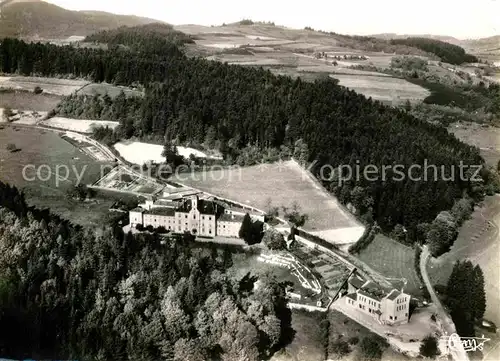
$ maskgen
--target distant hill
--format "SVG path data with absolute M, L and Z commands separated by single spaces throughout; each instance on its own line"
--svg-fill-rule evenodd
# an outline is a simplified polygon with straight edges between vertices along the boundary
M 123 26 L 134 26 L 147 24 L 158 21 L 156 20 L 134 16 L 115 15 L 110 13 L 94 11 L 71 11 L 49 3 L 39 0 L 8 0 L 0 2 L 0 37 L 22 37 L 59 38 L 66 38 L 74 35 L 81 36 L 85 36 L 98 31 L 106 30 Z
M 445 42 L 456 45 L 461 45 L 462 40 L 456 38 L 451 36 L 442 35 L 422 34 L 406 34 L 386 33 L 378 34 L 370 35 L 373 37 L 386 40 L 399 39 L 405 39 L 410 37 L 423 38 L 437 40 Z

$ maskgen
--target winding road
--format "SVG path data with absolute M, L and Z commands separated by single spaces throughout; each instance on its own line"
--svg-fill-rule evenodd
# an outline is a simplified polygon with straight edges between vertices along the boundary
M 430 281 L 427 271 L 427 264 L 430 254 L 428 250 L 427 246 L 422 246 L 422 252 L 420 258 L 420 270 L 426 287 L 430 295 L 432 301 L 436 307 L 438 312 L 438 317 L 441 323 L 442 327 L 445 332 L 447 336 L 449 336 L 456 333 L 456 329 L 454 324 L 451 318 L 446 311 L 443 306 L 441 302 L 437 296 L 433 287 Z M 467 354 L 461 344 L 456 345 L 456 347 L 450 349 L 450 353 L 455 361 L 468 361 L 469 359 Z

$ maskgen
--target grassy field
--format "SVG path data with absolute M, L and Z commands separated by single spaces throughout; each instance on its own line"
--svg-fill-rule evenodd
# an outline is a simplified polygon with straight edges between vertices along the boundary
M 33 92 L 21 91 L 0 91 L 0 108 L 7 108 L 22 110 L 44 111 L 47 112 L 55 108 L 62 98 L 58 95 L 44 94 L 34 94 Z
M 71 94 L 89 83 L 88 81 L 80 80 L 60 79 L 52 78 L 32 77 L 13 76 L 9 77 L 0 77 L 0 88 L 7 89 L 21 90 L 33 92 L 34 88 L 38 86 L 44 91 L 42 93 L 62 96 Z
M 449 132 L 453 133 L 457 138 L 468 144 L 473 145 L 479 148 L 488 165 L 495 167 L 500 159 L 500 128 L 488 126 L 482 126 L 478 124 L 470 123 L 461 123 L 459 124 L 451 124 L 448 128 Z
M 24 189 L 29 203 L 41 207 L 49 207 L 56 212 L 85 224 L 91 224 L 105 214 L 110 205 L 105 202 L 98 203 L 92 202 L 83 204 L 70 201 L 66 199 L 66 190 L 81 176 L 81 183 L 87 184 L 96 181 L 100 175 L 102 163 L 97 163 L 80 150 L 61 138 L 58 133 L 29 128 L 5 126 L 0 132 L 0 180 Z M 19 150 L 12 153 L 6 150 L 5 144 L 14 143 Z M 63 166 L 68 166 L 69 173 L 65 181 L 66 173 Z M 59 178 L 56 173 L 56 166 L 60 167 Z M 23 175 L 23 168 L 32 165 L 25 170 L 25 175 Z
M 295 162 L 284 162 L 257 166 L 181 174 L 171 179 L 213 194 L 228 198 L 265 210 L 267 199 L 271 200 L 274 206 L 289 206 L 296 201 L 300 206 L 302 211 L 309 215 L 309 219 L 303 228 L 310 231 L 317 231 L 341 228 L 359 227 L 358 223 L 353 216 L 340 205 L 337 200 L 315 184 L 302 170 Z
M 414 250 L 410 247 L 401 244 L 389 238 L 379 234 L 375 238 L 371 244 L 359 254 L 358 258 L 377 271 L 389 278 L 404 278 L 408 281 L 405 290 L 415 296 L 420 296 L 420 282 L 417 274 L 414 268 Z
M 368 97 L 395 105 L 402 104 L 408 100 L 413 103 L 421 101 L 430 95 L 430 91 L 420 86 L 410 83 L 403 79 L 388 77 L 368 75 L 333 74 L 331 77 L 338 79 L 340 84 Z

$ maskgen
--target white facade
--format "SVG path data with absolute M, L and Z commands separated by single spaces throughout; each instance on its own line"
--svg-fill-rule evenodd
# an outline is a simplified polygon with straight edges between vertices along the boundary
M 217 206 L 211 202 L 202 203 L 206 201 L 200 200 L 196 194 L 195 196 L 190 196 L 189 201 L 182 203 L 180 207 L 176 208 L 170 207 L 152 199 L 148 200 L 138 208 L 129 211 L 130 225 L 134 227 L 141 223 L 144 227 L 151 226 L 156 228 L 162 226 L 166 229 L 178 233 L 190 232 L 195 235 L 209 237 L 213 237 L 218 235 L 228 237 L 238 237 L 239 231 L 243 217 L 225 212 L 220 217 L 217 213 Z
M 407 323 L 408 321 L 411 296 L 401 291 L 394 289 L 388 292 L 383 291 L 374 287 L 374 283 L 369 281 L 365 282 L 360 287 L 361 281 L 354 276 L 353 279 L 349 280 L 348 293 L 344 300 L 351 307 L 355 308 L 360 312 L 371 315 L 375 319 L 381 323 L 386 324 L 394 325 Z

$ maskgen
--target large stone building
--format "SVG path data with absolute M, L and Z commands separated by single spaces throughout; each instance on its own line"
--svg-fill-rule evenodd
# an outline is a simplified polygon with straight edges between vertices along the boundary
M 237 237 L 240 229 L 244 213 L 238 212 L 234 209 L 226 209 L 218 202 L 210 200 L 202 199 L 201 200 L 197 194 L 189 196 L 189 198 L 155 201 L 151 199 L 129 212 L 130 222 L 131 227 L 135 227 L 139 224 L 145 227 L 152 226 L 156 228 L 161 226 L 170 231 L 177 233 L 189 232 L 195 235 L 209 237 L 219 236 L 232 237 Z
M 395 325 L 407 323 L 409 318 L 409 310 L 411 295 L 403 293 L 403 290 L 391 289 L 385 289 L 371 281 L 366 281 L 361 279 L 356 276 L 352 276 L 348 282 L 348 293 L 345 298 L 347 304 L 361 312 L 368 314 L 379 322 L 383 324 Z

